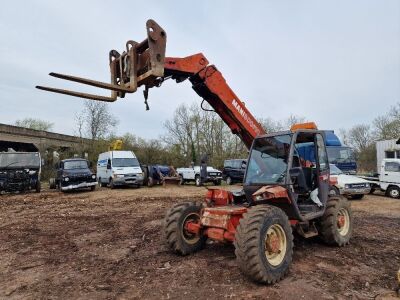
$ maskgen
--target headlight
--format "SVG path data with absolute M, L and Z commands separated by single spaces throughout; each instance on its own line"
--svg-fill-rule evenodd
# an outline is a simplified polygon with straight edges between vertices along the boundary
M 364 185 L 368 188 L 371 186 L 369 185 L 371 184 L 367 183 Z
M 91 179 L 96 179 L 96 175 L 93 174 L 91 177 L 93 178 Z
M 64 180 L 64 181 L 68 182 L 69 181 L 69 177 L 65 177 Z

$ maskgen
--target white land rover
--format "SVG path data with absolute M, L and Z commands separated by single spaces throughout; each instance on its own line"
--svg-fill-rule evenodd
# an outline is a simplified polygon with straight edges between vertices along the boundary
M 189 167 L 190 168 L 177 168 L 177 170 L 176 170 L 179 175 L 181 180 L 181 184 L 183 184 L 187 182 L 195 182 L 196 186 L 200 186 L 201 184 L 200 171 L 200 166 L 194 166 L 193 168 Z M 207 169 L 207 177 L 205 181 L 206 182 L 212 182 L 216 185 L 220 185 L 221 183 L 222 177 L 222 173 L 221 171 L 210 166 L 208 166 Z

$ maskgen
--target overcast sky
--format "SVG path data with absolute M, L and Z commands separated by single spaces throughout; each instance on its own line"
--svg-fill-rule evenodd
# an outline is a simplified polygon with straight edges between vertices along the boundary
M 279 119 L 295 114 L 316 122 L 321 129 L 347 128 L 359 123 L 368 123 L 400 100 L 400 0 L 322 1 L 88 1 L 44 1 L 7 1 L 2 3 L 0 17 L 0 123 L 13 124 L 18 118 L 35 117 L 54 123 L 54 131 L 72 135 L 75 130 L 74 115 L 82 109 L 84 99 L 49 93 L 34 89 L 34 85 L 46 85 L 108 95 L 108 91 L 94 89 L 52 78 L 47 75 L 51 71 L 92 78 L 104 81 L 109 81 L 108 54 L 110 49 L 123 50 L 126 40 L 142 41 L 145 37 L 145 21 L 152 17 L 168 32 L 167 56 L 185 56 L 201 52 L 220 69 L 232 88 L 255 116 Z M 187 82 L 178 84 L 168 80 L 161 88 L 150 90 L 150 111 L 146 112 L 141 91 L 110 105 L 111 111 L 119 120 L 118 133 L 130 132 L 142 137 L 155 138 L 164 132 L 163 123 L 181 103 L 190 103 L 201 100 Z

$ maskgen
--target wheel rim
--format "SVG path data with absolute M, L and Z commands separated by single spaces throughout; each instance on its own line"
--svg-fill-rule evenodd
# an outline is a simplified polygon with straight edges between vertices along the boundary
M 281 225 L 277 224 L 272 224 L 268 229 L 266 234 L 264 243 L 265 245 L 265 255 L 267 260 L 272 266 L 276 266 L 280 265 L 283 261 L 285 257 L 287 245 L 287 239 L 284 230 Z
M 337 225 L 338 231 L 340 235 L 345 236 L 348 234 L 350 226 L 350 218 L 347 209 L 343 208 L 341 208 L 338 213 L 337 218 Z
M 395 189 L 392 189 L 390 192 L 390 195 L 394 198 L 400 197 L 399 196 L 400 193 L 399 190 Z
M 332 188 L 331 190 L 330 188 L 329 195 L 330 195 L 334 196 L 338 194 L 337 193 L 336 190 Z
M 198 223 L 200 219 L 200 217 L 198 213 L 191 213 L 186 216 L 182 223 L 182 228 L 181 232 L 182 234 L 182 238 L 189 244 L 193 244 L 197 243 L 200 239 L 200 236 L 195 234 L 188 231 L 187 231 L 186 227 L 188 222 L 193 222 Z

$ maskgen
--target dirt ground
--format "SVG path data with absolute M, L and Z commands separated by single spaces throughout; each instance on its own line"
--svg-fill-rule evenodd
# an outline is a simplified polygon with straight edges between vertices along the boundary
M 300 238 L 296 239 L 293 263 L 287 277 L 274 286 L 255 284 L 244 277 L 238 269 L 232 245 L 211 243 L 202 251 L 190 256 L 181 257 L 171 253 L 164 245 L 160 230 L 165 211 L 173 204 L 188 199 L 202 200 L 206 189 L 192 186 L 109 190 L 105 187 L 94 192 L 78 192 L 63 194 L 56 191 L 46 190 L 39 194 L 0 195 L 0 298 L 23 299 L 51 299 L 55 298 L 94 299 L 215 299 L 230 298 L 249 299 L 372 299 L 393 292 L 397 286 L 395 275 L 400 266 L 400 200 L 394 200 L 378 195 L 368 196 L 361 200 L 352 201 L 355 225 L 353 238 L 350 245 L 343 248 L 325 246 L 318 238 L 306 240 Z

